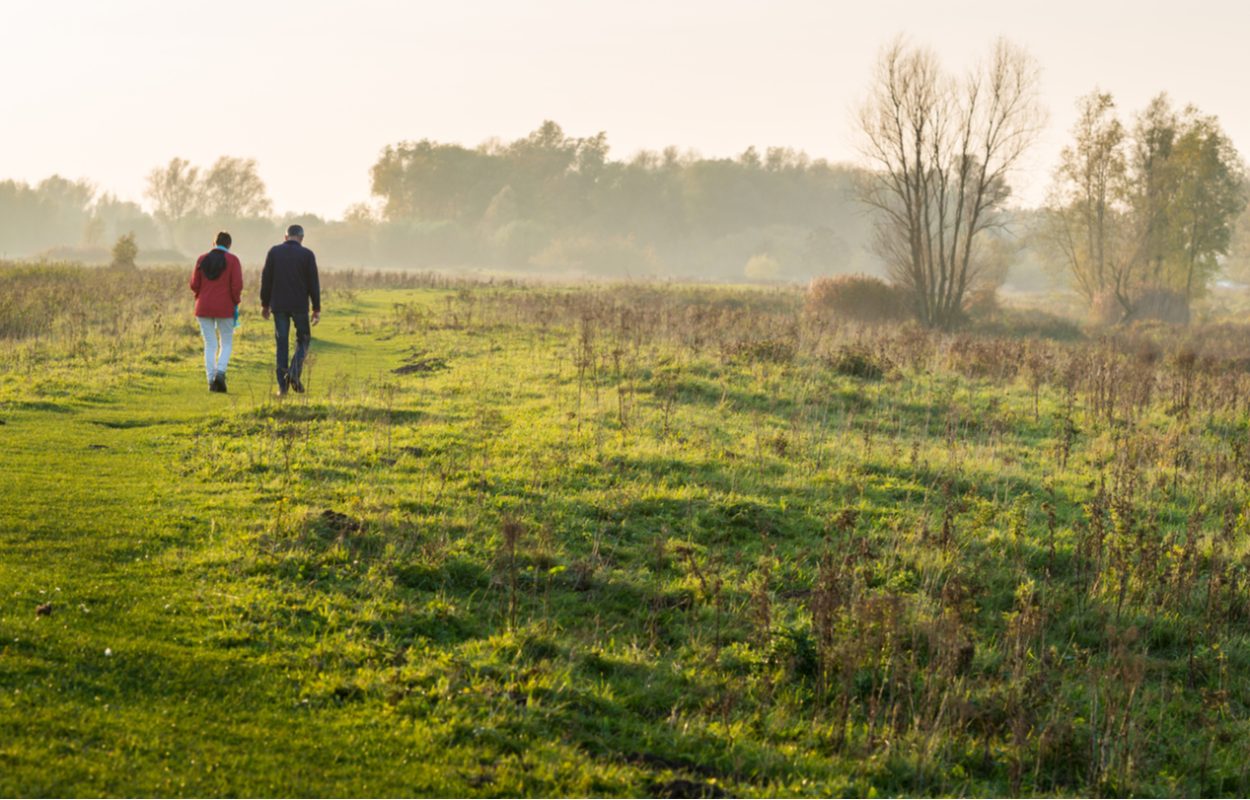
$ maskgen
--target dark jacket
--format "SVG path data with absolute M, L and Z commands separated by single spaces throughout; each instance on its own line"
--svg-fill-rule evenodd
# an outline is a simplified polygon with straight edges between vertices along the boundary
M 319 280 L 314 253 L 293 239 L 270 248 L 266 258 L 261 277 L 260 299 L 263 307 L 283 313 L 308 313 L 310 299 L 313 311 L 319 312 L 321 308 Z

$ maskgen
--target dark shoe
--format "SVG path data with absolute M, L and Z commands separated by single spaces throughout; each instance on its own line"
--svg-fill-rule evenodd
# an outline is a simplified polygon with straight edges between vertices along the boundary
M 218 388 L 216 389 L 221 393 L 227 393 L 226 377 L 225 373 L 218 373 L 216 377 L 215 382 Z
M 288 382 L 291 389 L 298 393 L 304 393 L 305 389 L 301 381 L 297 378 L 292 376 L 288 378 Z
M 218 391 L 217 384 L 215 380 L 213 380 L 208 382 L 208 391 L 211 393 L 217 393 Z

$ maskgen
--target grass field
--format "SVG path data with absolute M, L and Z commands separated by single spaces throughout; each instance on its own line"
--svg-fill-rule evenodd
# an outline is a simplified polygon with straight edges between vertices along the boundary
M 326 316 L 314 334 L 307 395 L 273 399 L 269 324 L 245 315 L 225 397 L 206 393 L 198 336 L 181 272 L 143 271 L 120 281 L 105 271 L 0 265 L 0 795 L 1244 795 L 1250 791 L 1246 760 L 1250 602 L 1250 350 L 1242 328 L 1151 329 L 1075 341 L 846 328 L 803 314 L 800 292 L 659 286 L 571 287 L 454 284 L 431 278 L 327 276 Z

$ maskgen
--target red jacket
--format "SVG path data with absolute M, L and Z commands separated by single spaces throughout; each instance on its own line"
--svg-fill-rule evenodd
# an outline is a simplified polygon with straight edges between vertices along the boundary
M 235 307 L 240 304 L 243 286 L 241 262 L 236 255 L 227 252 L 225 257 L 227 264 L 226 270 L 214 280 L 207 279 L 199 267 L 205 256 L 201 255 L 197 260 L 195 269 L 190 281 L 190 287 L 196 296 L 195 313 L 196 317 L 215 318 L 233 318 Z

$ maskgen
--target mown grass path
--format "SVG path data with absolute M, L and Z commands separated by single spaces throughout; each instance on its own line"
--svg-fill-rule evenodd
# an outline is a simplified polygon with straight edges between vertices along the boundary
M 404 727 L 326 708 L 313 713 L 300 704 L 298 687 L 262 655 L 212 645 L 228 623 L 212 611 L 227 606 L 231 582 L 216 583 L 194 556 L 252 520 L 238 518 L 230 485 L 185 475 L 175 437 L 210 436 L 223 418 L 272 404 L 271 325 L 253 316 L 238 336 L 228 396 L 207 394 L 195 356 L 128 383 L 95 402 L 53 399 L 6 410 L 0 432 L 3 467 L 0 476 L 0 795 L 122 794 L 261 794 L 314 795 L 432 792 L 452 785 Z M 313 391 L 322 375 L 358 383 L 398 363 L 398 348 L 352 332 L 349 320 L 381 312 L 383 304 L 361 304 L 348 315 L 334 308 L 314 333 Z M 36 607 L 51 602 L 51 614 L 36 617 Z

